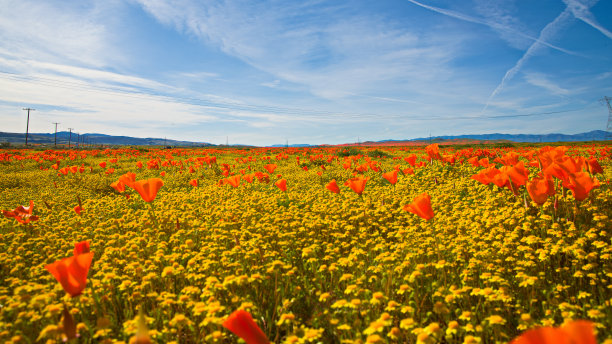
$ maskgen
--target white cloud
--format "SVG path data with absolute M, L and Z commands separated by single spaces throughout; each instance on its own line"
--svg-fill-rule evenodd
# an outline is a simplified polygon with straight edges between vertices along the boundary
M 79 3 L 79 6 L 73 6 L 73 2 L 53 1 L 17 0 L 0 0 L 0 35 L 3 41 L 0 52 L 5 55 L 21 58 L 29 58 L 34 57 L 48 61 L 70 61 L 91 66 L 104 66 L 116 59 L 108 39 L 107 28 L 102 24 L 95 20 L 94 16 L 107 15 L 109 13 L 100 13 L 99 8 L 89 2 Z
M 581 20 L 594 28 L 599 31 L 607 37 L 612 39 L 612 33 L 607 29 L 598 23 L 596 19 L 589 9 L 596 4 L 599 0 L 586 0 L 582 1 L 576 0 L 563 0 L 570 10 L 575 17 Z
M 572 93 L 567 89 L 562 88 L 552 81 L 545 75 L 543 73 L 533 72 L 529 72 L 524 74 L 527 82 L 535 86 L 541 87 L 541 88 L 545 89 L 551 93 L 555 95 L 563 96 L 567 96 Z
M 446 66 L 458 50 L 462 39 L 447 32 L 439 36 L 432 32 L 420 35 L 413 34 L 404 26 L 410 24 L 394 22 L 382 17 L 351 13 L 350 8 L 327 4 L 303 2 L 254 2 L 236 0 L 217 3 L 183 0 L 170 6 L 163 0 L 138 0 L 142 7 L 161 22 L 216 46 L 226 53 L 236 57 L 280 80 L 307 86 L 311 93 L 322 98 L 337 99 L 357 94 L 368 94 L 381 88 L 383 84 L 391 83 L 391 87 L 414 85 L 427 80 L 439 80 L 448 76 L 449 70 Z M 419 92 L 419 88 L 415 86 L 414 91 Z

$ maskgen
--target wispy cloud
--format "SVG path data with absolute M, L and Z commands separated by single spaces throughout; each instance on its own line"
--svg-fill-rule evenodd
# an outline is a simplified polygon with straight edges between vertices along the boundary
M 486 103 L 481 112 L 484 113 L 488 108 L 492 99 L 503 89 L 507 81 L 513 78 L 521 69 L 528 59 L 539 52 L 544 46 L 544 45 L 539 42 L 551 39 L 572 19 L 570 10 L 567 8 L 551 22 L 546 25 L 540 32 L 539 39 L 532 44 L 514 66 L 507 71 L 500 82 L 490 95 Z
M 454 11 L 424 4 L 415 0 L 406 0 L 412 3 L 419 6 L 444 15 L 465 21 L 473 23 L 485 25 L 493 29 L 500 31 L 518 35 L 522 37 L 527 38 L 535 42 L 565 53 L 568 54 L 575 54 L 575 53 L 554 45 L 550 43 L 541 36 L 537 38 L 516 30 L 508 25 L 498 21 L 490 21 L 470 16 Z
M 110 13 L 101 13 L 96 6 L 83 2 L 82 6 L 72 6 L 67 2 L 36 1 L 28 0 L 0 0 L 0 35 L 3 41 L 0 52 L 5 55 L 16 57 L 35 57 L 49 61 L 66 61 L 93 66 L 103 66 L 117 61 L 118 56 L 113 53 L 112 45 L 108 38 L 107 28 L 99 22 L 91 20 L 93 16 L 108 16 Z
M 416 35 L 402 26 L 406 23 L 390 21 L 386 18 L 355 13 L 346 5 L 335 5 L 318 2 L 297 2 L 289 3 L 234 1 L 212 3 L 183 0 L 169 8 L 165 1 L 153 0 L 139 0 L 143 8 L 150 13 L 162 23 L 196 36 L 279 80 L 306 86 L 313 95 L 327 99 L 338 99 L 358 94 L 368 94 L 380 89 L 382 84 L 394 86 L 419 83 L 449 75 L 446 67 L 461 43 L 461 37 L 431 33 Z M 420 92 L 416 86 L 414 92 Z
M 609 38 L 612 39 L 612 32 L 600 25 L 594 16 L 589 10 L 597 1 L 588 1 L 582 2 L 578 0 L 563 0 L 574 16 L 579 19 L 596 29 Z
M 555 95 L 564 96 L 568 96 L 571 92 L 567 89 L 561 87 L 549 79 L 545 74 L 536 72 L 531 72 L 529 73 L 525 73 L 525 77 L 528 83 L 532 84 L 532 85 L 540 87 L 546 90 Z

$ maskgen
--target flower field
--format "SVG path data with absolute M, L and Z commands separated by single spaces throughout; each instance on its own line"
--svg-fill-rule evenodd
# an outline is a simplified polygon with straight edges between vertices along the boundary
M 0 150 L 0 243 L 0 341 L 10 343 L 55 343 L 78 336 L 73 342 L 118 343 L 151 342 L 164 343 L 235 343 L 239 339 L 222 324 L 234 310 L 246 310 L 273 343 L 507 343 L 527 330 L 542 327 L 561 327 L 579 319 L 591 321 L 599 343 L 612 343 L 612 145 L 582 145 L 566 147 L 458 148 L 433 145 L 425 147 L 323 148 L 47 150 Z

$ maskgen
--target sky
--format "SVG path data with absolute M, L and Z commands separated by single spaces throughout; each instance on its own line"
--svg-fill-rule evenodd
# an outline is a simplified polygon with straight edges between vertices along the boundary
M 451 135 L 498 133 L 519 134 L 576 133 L 606 129 L 608 109 L 599 99 L 612 95 L 612 0 L 381 0 L 375 1 L 195 0 L 0 0 L 0 132 L 26 132 L 27 107 L 36 109 L 30 113 L 29 132 L 54 133 L 56 122 L 60 131 L 163 138 L 220 144 L 245 144 L 261 146 L 280 144 L 332 144 Z

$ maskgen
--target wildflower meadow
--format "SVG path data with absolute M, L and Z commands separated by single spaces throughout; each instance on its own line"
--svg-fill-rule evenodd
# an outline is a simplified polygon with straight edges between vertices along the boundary
M 584 144 L 565 146 L 496 146 L 358 147 L 171 149 L 0 150 L 0 320 L 0 341 L 6 343 L 254 343 L 502 343 L 612 343 L 612 148 L 609 144 Z

